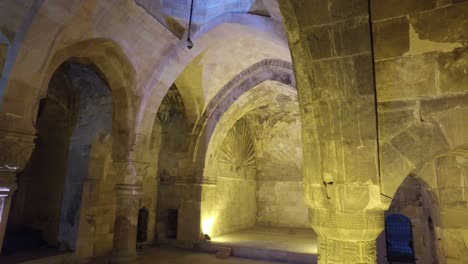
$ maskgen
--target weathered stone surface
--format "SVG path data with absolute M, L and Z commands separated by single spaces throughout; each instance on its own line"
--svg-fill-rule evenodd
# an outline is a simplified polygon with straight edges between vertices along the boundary
M 405 17 L 397 18 L 374 23 L 373 25 L 374 37 L 374 45 L 375 59 L 378 60 L 397 57 L 401 56 L 405 53 L 409 51 L 409 20 Z
M 413 109 L 417 107 L 417 101 L 403 101 L 397 100 L 399 101 L 391 101 L 379 102 L 378 104 L 378 108 L 379 112 L 394 111 L 396 111 L 406 109 Z
M 327 25 L 322 26 L 311 27 L 306 30 L 307 38 L 306 37 L 308 55 L 312 61 L 315 60 L 333 57 L 335 55 L 332 49 L 333 37 L 333 31 L 331 27 Z
M 420 39 L 438 42 L 454 43 L 459 42 L 466 45 L 468 42 L 468 36 L 466 33 L 466 28 L 468 28 L 468 2 L 458 3 L 460 4 L 451 5 L 437 9 L 432 10 L 428 12 L 422 12 L 410 16 L 410 22 L 418 34 Z
M 374 97 L 374 76 L 370 73 L 373 72 L 372 67 L 372 58 L 370 54 L 365 54 L 363 55 L 359 55 L 353 56 L 344 62 L 352 63 L 354 67 L 344 67 L 345 85 L 344 89 L 350 89 L 349 94 L 354 94 L 357 87 L 358 94 L 362 96 L 367 95 Z
M 464 263 L 468 261 L 468 257 L 466 253 L 466 242 L 467 229 L 461 230 L 457 228 L 448 228 L 444 230 L 444 242 L 445 255 L 447 258 L 447 263 L 452 263 L 459 264 Z M 463 217 L 466 218 L 466 215 Z
M 399 152 L 414 164 L 418 166 L 422 162 L 434 159 L 439 155 L 447 153 L 450 148 L 445 135 L 438 124 L 430 122 L 421 122 L 423 123 L 416 124 L 405 130 L 391 140 L 391 145 Z
M 333 37 L 333 46 L 332 46 L 335 56 L 347 56 L 355 54 L 370 53 L 371 49 L 370 32 L 369 34 L 370 29 L 367 17 L 356 17 L 349 20 L 335 24 L 332 31 Z
M 269 180 L 271 181 L 258 181 L 257 186 L 257 225 L 267 226 L 294 227 L 302 227 L 307 228 L 309 225 L 309 220 L 308 211 L 304 201 L 304 190 L 302 181 L 283 181 L 279 180 L 275 181 Z
M 433 53 L 376 62 L 376 79 L 378 100 L 381 101 L 393 100 L 407 98 L 414 98 L 428 96 L 434 96 L 437 94 L 436 83 L 436 75 L 437 67 L 436 62 L 437 54 Z
M 368 16 L 368 2 L 361 0 L 329 0 L 328 2 L 330 13 L 331 21 L 336 21 L 346 19 L 350 17 L 359 16 Z M 325 3 L 327 1 L 320 1 Z
M 452 52 L 448 53 L 440 53 L 438 60 L 440 76 L 439 87 L 441 95 L 442 94 L 460 93 L 461 92 L 465 93 L 468 92 L 468 52 L 466 48 L 457 49 Z
M 381 145 L 380 150 L 381 155 L 382 173 L 382 180 L 381 184 L 382 188 L 381 192 L 386 195 L 392 197 L 399 187 L 400 183 L 404 180 L 415 167 L 415 165 L 393 147 L 389 144 L 386 143 Z
M 423 120 L 428 119 L 435 115 L 435 114 L 443 112 L 452 110 L 458 108 L 466 108 L 468 105 L 468 94 L 460 94 L 462 95 L 455 96 L 443 97 L 426 100 L 421 100 L 421 117 Z
M 349 96 L 353 97 L 369 95 L 373 94 L 373 78 L 371 72 L 372 65 L 371 62 L 372 60 L 370 54 L 364 54 L 349 57 L 318 61 L 314 62 L 310 64 L 311 68 L 308 76 L 311 90 L 310 93 L 311 97 L 307 96 L 303 100 L 322 99 L 337 99 Z
M 466 108 L 461 108 L 452 110 L 438 115 L 436 118 L 439 122 L 446 135 L 451 147 L 454 149 L 468 144 L 467 130 L 468 124 L 468 118 L 466 118 L 468 115 L 468 107 L 464 107 Z
M 298 24 L 303 28 L 314 25 L 326 24 L 330 22 L 330 18 L 328 5 L 327 1 L 319 0 L 312 0 L 308 1 L 297 1 L 291 2 L 291 4 L 295 13 L 294 15 L 298 21 Z M 310 16 L 310 10 L 316 10 L 316 16 Z
M 417 114 L 416 109 L 396 109 L 393 111 L 385 111 L 379 112 L 379 121 L 380 135 L 380 139 L 384 141 L 399 133 L 403 129 L 407 128 L 413 124 L 420 121 Z
M 372 12 L 372 16 L 373 20 L 377 20 L 402 16 L 416 12 L 428 10 L 435 8 L 436 4 L 436 0 L 407 0 L 403 1 L 399 0 L 372 0 L 371 4 Z
M 376 152 L 377 147 L 375 141 L 371 140 L 365 140 L 361 142 L 353 141 L 345 141 L 343 145 L 345 173 L 344 178 L 344 182 L 359 185 L 368 182 L 369 180 L 373 183 L 377 183 L 378 181 L 377 157 Z M 359 194 L 357 199 L 355 195 L 349 193 L 350 200 L 355 199 L 361 201 L 354 204 L 353 206 L 361 206 L 367 202 L 369 198 L 367 187 L 363 187 L 366 191 L 368 197 L 362 197 Z M 353 202 L 348 201 L 348 206 L 345 208 L 354 209 L 358 209 L 352 207 Z M 353 191 L 361 192 L 357 186 Z
M 369 96 L 365 97 L 363 96 L 355 99 L 355 100 L 348 102 L 340 102 L 339 109 L 339 115 L 338 119 L 340 123 L 338 132 L 341 139 L 346 140 L 354 140 L 357 142 L 361 142 L 364 140 L 369 140 L 376 139 L 375 111 L 372 109 L 373 103 L 373 97 Z

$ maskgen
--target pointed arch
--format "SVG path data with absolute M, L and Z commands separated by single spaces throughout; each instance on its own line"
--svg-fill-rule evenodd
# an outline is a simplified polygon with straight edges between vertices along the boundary
M 113 140 L 127 144 L 114 144 L 113 155 L 113 160 L 123 160 L 129 158 L 134 139 L 133 138 L 133 124 L 134 108 L 133 104 L 134 100 L 133 93 L 136 83 L 136 74 L 132 65 L 118 44 L 110 39 L 90 39 L 72 44 L 56 52 L 50 61 L 40 87 L 41 98 L 46 93 L 50 79 L 54 73 L 63 63 L 68 61 L 77 62 L 84 64 L 90 64 L 96 66 L 101 76 L 108 84 L 111 90 L 113 106 Z M 36 112 L 37 108 L 32 110 Z

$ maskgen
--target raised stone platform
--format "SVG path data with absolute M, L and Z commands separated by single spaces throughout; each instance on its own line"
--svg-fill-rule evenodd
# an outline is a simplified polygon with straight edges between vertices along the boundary
M 274 261 L 287 263 L 306 264 L 317 263 L 316 252 L 317 254 L 317 240 L 316 235 L 312 229 L 284 228 L 256 227 L 235 232 L 212 238 L 210 242 L 199 243 L 198 247 L 203 250 L 210 252 L 217 252 L 219 248 L 230 248 L 232 256 L 244 258 Z

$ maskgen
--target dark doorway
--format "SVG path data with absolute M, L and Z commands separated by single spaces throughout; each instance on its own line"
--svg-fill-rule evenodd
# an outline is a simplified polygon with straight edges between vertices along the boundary
M 415 263 L 415 258 L 413 244 L 412 226 L 409 218 L 403 215 L 399 214 L 393 214 L 385 218 L 385 225 L 386 236 L 387 250 L 387 258 L 390 263 L 395 262 Z
M 18 189 L 13 198 L 4 242 L 5 254 L 14 254 L 20 251 L 40 249 L 45 246 L 55 249 L 62 248 L 67 250 L 74 251 L 78 239 L 83 186 L 88 174 L 88 169 L 91 156 L 91 145 L 98 133 L 110 133 L 112 129 L 112 95 L 108 84 L 97 67 L 91 64 L 83 64 L 67 61 L 62 64 L 51 77 L 46 96 L 39 103 L 37 119 L 34 125 L 37 129 L 36 145 L 28 164 L 18 176 Z
M 149 213 L 147 209 L 145 208 L 141 208 L 139 211 L 138 217 L 137 234 L 137 242 L 139 243 L 146 242 L 148 238 L 148 223 Z
M 176 209 L 169 209 L 168 212 L 168 224 L 167 237 L 171 239 L 177 239 L 178 218 L 178 210 Z

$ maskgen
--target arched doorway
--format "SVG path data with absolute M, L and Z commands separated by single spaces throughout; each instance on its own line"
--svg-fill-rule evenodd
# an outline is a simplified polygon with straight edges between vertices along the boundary
M 436 196 L 424 181 L 413 175 L 409 175 L 401 185 L 395 194 L 389 208 L 385 213 L 385 231 L 378 240 L 379 254 L 379 263 L 397 263 L 401 262 L 408 263 L 423 263 L 434 264 L 439 263 L 438 242 L 436 234 L 436 229 L 439 224 L 439 211 Z M 386 254 L 384 258 L 383 254 Z
M 148 209 L 142 207 L 139 211 L 138 215 L 137 234 L 137 243 L 143 243 L 147 241 L 148 239 L 148 227 L 149 217 L 149 213 Z
M 95 198 L 83 197 L 84 191 L 90 197 L 89 178 L 97 175 L 89 168 L 93 156 L 92 151 L 94 141 L 103 135 L 110 135 L 112 131 L 112 98 L 109 85 L 97 67 L 91 64 L 76 63 L 70 60 L 61 65 L 51 77 L 46 96 L 40 103 L 36 124 L 37 132 L 36 146 L 28 165 L 18 178 L 19 188 L 13 199 L 4 246 L 3 254 L 9 254 L 26 250 L 31 250 L 46 246 L 53 249 L 77 250 L 78 237 L 84 236 L 77 231 L 82 227 L 81 214 L 83 203 L 89 206 L 89 201 Z M 96 216 L 85 214 L 88 222 L 98 221 Z M 110 221 L 113 222 L 112 210 L 110 210 Z

